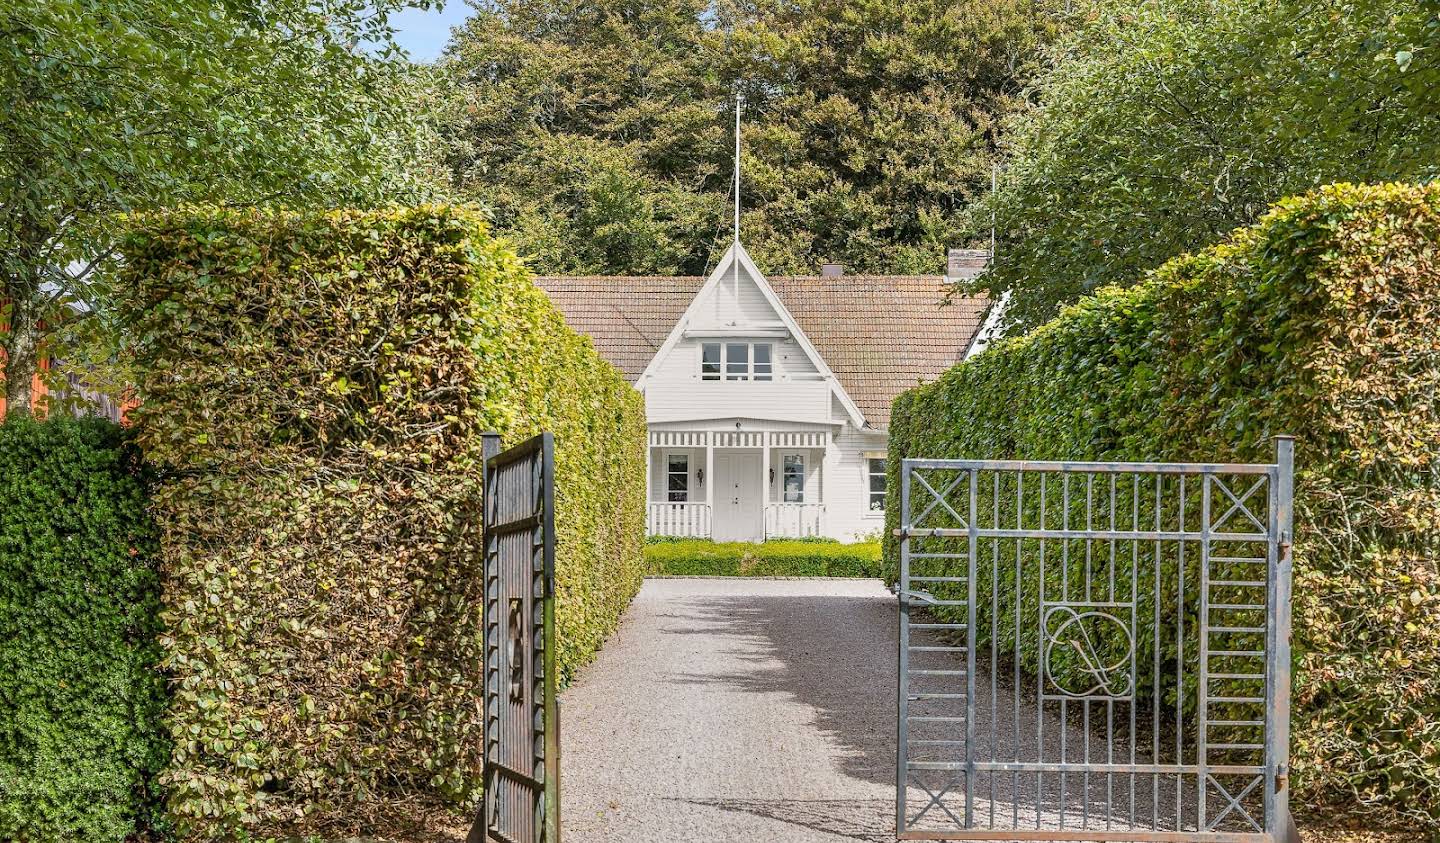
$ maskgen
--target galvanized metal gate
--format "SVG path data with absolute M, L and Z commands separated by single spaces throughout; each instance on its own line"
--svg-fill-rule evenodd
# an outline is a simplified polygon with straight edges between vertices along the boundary
M 1281 436 L 1273 464 L 1191 464 L 904 460 L 901 468 L 898 770 L 897 835 L 900 839 L 1074 841 L 1207 841 L 1211 843 L 1270 843 L 1292 839 L 1288 805 L 1290 561 L 1293 442 Z
M 469 843 L 559 843 L 559 727 L 555 657 L 555 602 L 554 459 L 553 436 L 546 432 L 499 454 L 499 436 L 486 434 L 484 493 L 484 793 L 480 812 L 468 838 Z

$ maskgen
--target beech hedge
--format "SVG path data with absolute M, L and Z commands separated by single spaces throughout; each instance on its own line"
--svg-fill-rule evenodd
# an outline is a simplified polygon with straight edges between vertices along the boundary
M 122 841 L 139 838 L 155 828 L 156 779 L 169 754 L 160 719 L 166 703 L 158 672 L 159 595 L 154 525 L 146 512 L 146 496 L 137 456 L 118 427 L 103 420 L 60 417 L 44 422 L 13 415 L 0 426 L 0 839 L 11 841 Z
M 1222 461 L 1270 462 L 1274 434 L 1297 436 L 1292 753 L 1296 809 L 1322 819 L 1363 815 L 1440 836 L 1440 386 L 1440 185 L 1335 185 L 1279 203 L 1253 227 L 1240 230 L 1225 244 L 1166 263 L 1137 288 L 1101 290 L 1029 335 L 1007 340 L 895 400 L 891 427 L 889 527 L 897 526 L 899 460 L 905 457 Z M 887 529 L 886 558 L 893 566 L 896 546 Z M 1191 624 L 1198 606 L 1185 609 Z
M 132 218 L 119 296 L 137 377 L 136 435 L 159 479 L 154 493 L 164 590 L 164 664 L 174 694 L 167 723 L 176 745 L 164 777 L 170 813 L 183 839 L 218 839 L 367 834 L 475 806 L 481 785 L 481 432 L 496 429 L 510 445 L 546 428 L 556 433 L 559 663 L 566 675 L 594 653 L 638 588 L 643 574 L 644 407 L 637 392 L 562 320 L 522 264 L 476 212 L 446 207 L 306 214 L 205 208 Z

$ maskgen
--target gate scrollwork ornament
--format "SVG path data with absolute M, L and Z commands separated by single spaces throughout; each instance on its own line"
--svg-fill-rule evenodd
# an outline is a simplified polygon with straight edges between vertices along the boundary
M 1060 694 L 1074 698 L 1128 699 L 1134 694 L 1132 660 L 1135 648 L 1132 630 L 1124 620 L 1109 612 L 1093 608 L 1078 609 L 1070 606 L 1055 606 L 1045 614 L 1044 672 L 1049 682 Z M 1058 670 L 1054 662 L 1057 649 L 1076 654 L 1076 663 L 1072 669 Z M 1120 656 L 1104 657 L 1100 645 L 1118 638 L 1124 639 L 1125 647 Z

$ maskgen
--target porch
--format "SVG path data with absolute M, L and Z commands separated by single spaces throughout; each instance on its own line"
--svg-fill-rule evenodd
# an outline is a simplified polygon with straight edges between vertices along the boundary
M 826 507 L 824 495 L 824 461 L 832 442 L 829 430 L 742 430 L 731 430 L 651 430 L 647 452 L 648 502 L 648 535 L 707 538 L 719 541 L 761 541 L 769 539 L 826 536 Z

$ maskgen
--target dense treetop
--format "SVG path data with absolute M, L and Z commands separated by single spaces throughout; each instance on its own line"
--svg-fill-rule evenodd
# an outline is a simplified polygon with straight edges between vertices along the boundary
M 944 247 L 962 244 L 969 204 L 988 189 L 999 121 L 1016 108 L 1038 44 L 1050 34 L 1051 18 L 1038 0 L 924 0 L 902 3 L 861 0 L 492 0 L 458 31 L 444 63 L 458 96 L 447 125 L 448 163 L 460 194 L 491 207 L 498 223 L 542 272 L 701 273 L 729 234 L 734 94 L 744 93 L 743 237 L 762 267 L 774 273 L 813 271 L 820 261 L 838 260 L 859 271 L 937 271 Z
M 1016 293 L 1009 313 L 1016 327 L 1031 327 L 1052 316 L 1060 306 L 1109 283 L 1132 283 L 1170 257 L 1204 248 L 1238 226 L 1252 223 L 1271 202 L 1336 181 L 1428 181 L 1440 173 L 1440 4 L 1425 0 L 1094 0 L 1077 11 L 1074 27 L 1051 46 L 1048 67 L 1034 90 L 1034 107 L 1018 116 L 1003 135 L 1008 157 L 995 203 L 1002 241 L 995 270 L 984 282 Z
M 402 60 L 390 41 L 389 13 L 424 0 L 15 0 L 0 7 L 0 170 L 0 322 L 11 323 L 0 342 L 9 359 L 7 389 L 11 410 L 26 408 L 31 374 L 40 358 L 56 351 L 57 338 L 40 326 L 54 323 L 69 298 L 97 305 L 124 212 L 200 202 L 301 205 L 368 204 L 425 194 L 430 181 L 428 120 L 419 70 Z

